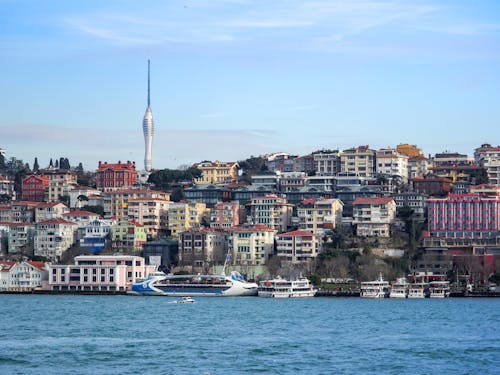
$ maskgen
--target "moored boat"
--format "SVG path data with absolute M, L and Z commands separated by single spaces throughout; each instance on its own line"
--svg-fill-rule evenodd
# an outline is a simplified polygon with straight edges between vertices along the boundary
M 450 296 L 450 286 L 448 281 L 434 281 L 429 284 L 430 298 L 446 298 Z
M 391 298 L 408 298 L 409 289 L 409 285 L 410 285 L 407 279 L 403 277 L 396 280 L 392 285 L 389 296 Z
M 259 283 L 258 292 L 258 297 L 277 298 L 291 298 L 312 297 L 316 294 L 317 290 L 315 289 L 307 278 L 302 277 L 296 280 L 287 280 L 280 277 L 277 277 L 273 279 L 264 280 Z
M 390 286 L 389 282 L 383 279 L 382 273 L 380 273 L 379 278 L 374 281 L 361 282 L 360 296 L 364 298 L 385 298 L 389 297 L 390 291 Z

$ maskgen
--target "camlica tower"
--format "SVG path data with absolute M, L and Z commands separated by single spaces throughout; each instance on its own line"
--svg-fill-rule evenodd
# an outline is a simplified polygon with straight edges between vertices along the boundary
M 146 171 L 151 171 L 152 167 L 152 144 L 154 132 L 153 118 L 152 111 L 150 105 L 150 60 L 148 60 L 148 87 L 147 104 L 147 108 L 144 115 L 143 122 L 143 128 L 145 144 L 145 151 L 144 166 Z

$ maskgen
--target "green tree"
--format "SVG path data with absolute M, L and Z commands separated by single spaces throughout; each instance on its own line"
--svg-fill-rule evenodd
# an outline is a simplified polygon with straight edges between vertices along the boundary
M 36 156 L 33 164 L 33 172 L 38 172 L 39 170 L 39 165 L 37 157 Z
M 186 170 L 177 170 L 165 169 L 153 172 L 148 178 L 148 183 L 154 184 L 156 188 L 163 190 L 169 190 L 173 187 L 181 182 L 185 182 L 187 181 L 192 182 L 196 178 L 200 177 L 202 172 L 195 168 L 190 168 Z
M 94 206 L 92 205 L 84 205 L 82 208 L 83 211 L 87 211 L 95 213 L 101 215 L 99 216 L 104 216 L 104 207 L 101 205 Z

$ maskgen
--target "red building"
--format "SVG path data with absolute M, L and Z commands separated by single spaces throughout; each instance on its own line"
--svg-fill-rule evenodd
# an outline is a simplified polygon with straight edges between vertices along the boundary
M 98 169 L 96 173 L 96 188 L 105 192 L 112 191 L 124 188 L 127 188 L 133 185 L 137 182 L 137 174 L 134 162 L 127 161 L 126 163 L 119 162 L 115 164 L 99 162 Z
M 425 177 L 417 177 L 411 180 L 413 187 L 414 191 L 431 196 L 446 196 L 451 190 L 452 180 L 446 178 L 434 176 L 427 176 Z
M 44 176 L 36 175 L 28 175 L 22 182 L 22 199 L 25 201 L 33 201 L 40 202 L 45 201 L 45 197 L 49 184 L 49 178 Z

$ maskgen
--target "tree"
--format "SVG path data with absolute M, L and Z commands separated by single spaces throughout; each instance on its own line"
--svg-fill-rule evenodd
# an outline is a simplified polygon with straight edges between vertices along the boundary
M 39 170 L 39 165 L 37 157 L 36 156 L 33 164 L 33 172 L 38 172 Z
M 171 201 L 178 202 L 184 199 L 185 197 L 184 191 L 182 188 L 178 187 L 174 187 L 171 193 L 170 198 Z
M 150 174 L 147 182 L 154 184 L 156 188 L 163 190 L 170 190 L 173 186 L 178 184 L 179 182 L 190 181 L 201 176 L 202 171 L 195 168 L 190 168 L 184 171 L 180 170 L 163 169 L 163 170 L 156 171 Z
M 95 213 L 101 216 L 104 216 L 104 207 L 101 205 L 94 206 L 90 205 L 84 205 L 82 208 L 83 211 L 87 211 Z
M 49 167 L 53 167 L 53 162 L 52 158 L 50 158 Z
M 59 168 L 59 161 L 56 159 L 54 167 L 57 169 Z

